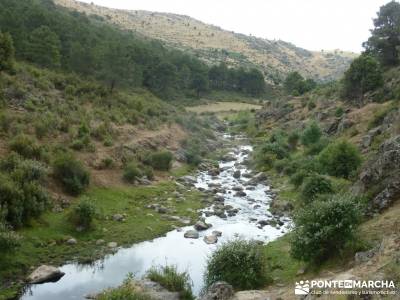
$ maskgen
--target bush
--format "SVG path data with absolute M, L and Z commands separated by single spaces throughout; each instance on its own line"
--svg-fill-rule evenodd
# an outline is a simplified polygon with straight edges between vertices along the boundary
M 8 228 L 4 223 L 0 222 L 0 253 L 4 254 L 2 253 L 10 252 L 16 248 L 19 247 L 21 243 L 20 244 L 21 237 L 13 231 Z
M 235 240 L 224 244 L 215 251 L 208 260 L 205 276 L 205 285 L 208 287 L 218 281 L 225 281 L 232 285 L 236 289 L 254 289 L 265 285 L 268 280 L 266 260 L 263 247 L 255 241 Z
M 351 144 L 346 141 L 338 141 L 329 145 L 320 153 L 319 157 L 319 161 L 321 165 L 325 172 L 332 176 L 340 177 L 348 179 L 351 175 L 355 173 L 360 166 L 362 161 L 361 155 L 359 151 L 355 146 Z
M 67 153 L 63 153 L 56 158 L 53 164 L 53 170 L 55 178 L 60 181 L 64 188 L 66 192 L 72 195 L 76 196 L 82 193 L 86 189 L 89 184 L 90 179 L 90 175 L 81 162 L 77 160 Z
M 264 153 L 268 153 L 273 154 L 275 155 L 277 159 L 283 159 L 289 156 L 289 153 L 287 145 L 277 141 L 278 142 L 269 142 L 264 145 L 261 150 Z
M 322 136 L 322 132 L 319 126 L 316 122 L 311 122 L 305 129 L 302 135 L 301 140 L 303 145 L 308 146 L 309 146 L 318 142 Z
M 146 276 L 151 280 L 158 283 L 169 291 L 174 292 L 178 292 L 180 296 L 179 298 L 183 300 L 190 300 L 195 299 L 192 293 L 190 278 L 187 272 L 178 273 L 176 266 L 165 266 L 161 267 L 153 267 L 149 270 L 147 272 Z
M 355 230 L 361 219 L 360 207 L 353 197 L 340 195 L 341 196 L 334 196 L 326 201 L 314 201 L 295 215 L 294 220 L 295 226 L 290 243 L 291 245 L 291 255 L 296 259 L 317 263 L 339 253 L 344 248 L 345 244 L 353 239 Z
M 302 170 L 298 170 L 297 172 L 290 176 L 290 183 L 294 185 L 296 189 L 297 189 L 303 184 L 304 180 L 308 177 L 310 173 L 308 171 L 301 169 Z
M 128 182 L 131 183 L 135 182 L 134 181 L 142 176 L 142 174 L 140 170 L 135 162 L 130 162 L 125 166 L 123 174 L 123 179 Z
M 298 143 L 300 139 L 300 135 L 297 131 L 293 131 L 288 137 L 288 144 L 290 149 L 292 150 L 296 150 Z
M 344 109 L 341 107 L 337 107 L 335 111 L 335 116 L 339 118 L 340 116 L 341 118 L 344 113 Z
M 302 198 L 305 203 L 309 203 L 315 200 L 318 196 L 319 195 L 324 194 L 333 193 L 333 187 L 331 181 L 327 178 L 323 176 L 314 174 L 309 177 L 305 180 L 302 188 L 301 195 Z
M 71 212 L 70 218 L 73 223 L 78 226 L 81 226 L 87 229 L 91 226 L 93 220 L 96 215 L 96 208 L 94 204 L 88 199 L 86 198 L 82 198 L 76 206 L 74 206 Z
M 11 140 L 10 145 L 9 145 L 11 150 L 14 151 L 22 156 L 26 158 L 33 159 L 41 159 L 43 155 L 42 149 L 33 139 L 26 135 L 22 134 L 20 134 Z
M 156 170 L 164 171 L 168 171 L 171 167 L 172 159 L 173 161 L 173 156 L 171 152 L 167 151 L 161 151 L 159 152 L 151 153 L 147 159 L 146 158 L 146 162 L 150 165 Z
M 327 138 L 322 137 L 315 143 L 310 145 L 306 148 L 305 153 L 307 155 L 318 155 L 329 143 L 329 139 Z
M 41 183 L 47 175 L 47 169 L 37 161 L 25 160 L 21 159 L 18 155 L 12 155 L 0 162 L 0 206 L 4 211 L 4 220 L 14 227 L 19 227 L 27 223 L 32 218 L 37 217 L 49 206 L 49 197 L 47 193 L 41 185 Z

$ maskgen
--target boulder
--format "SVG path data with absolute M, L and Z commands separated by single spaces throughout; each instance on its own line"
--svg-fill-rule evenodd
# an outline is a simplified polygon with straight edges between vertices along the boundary
M 199 299 L 202 300 L 228 300 L 232 298 L 234 294 L 234 292 L 233 287 L 229 284 L 225 282 L 220 281 L 211 285 L 208 289 L 204 296 Z
M 61 277 L 65 275 L 65 273 L 60 271 L 59 269 L 53 266 L 43 265 L 42 265 L 36 269 L 29 275 L 27 279 L 29 283 L 34 284 L 36 284 L 48 282 L 53 282 L 58 281 Z
M 114 214 L 112 217 L 113 221 L 117 221 L 120 222 L 124 220 L 124 216 L 121 214 Z
M 213 231 L 212 233 L 213 235 L 218 237 L 222 236 L 222 232 L 220 231 Z
M 198 239 L 199 237 L 199 233 L 195 230 L 189 230 L 185 232 L 184 235 L 185 238 Z
M 211 224 L 208 224 L 203 221 L 199 221 L 195 223 L 194 228 L 199 231 L 201 231 L 206 230 L 212 226 Z
M 213 244 L 217 243 L 218 239 L 218 237 L 217 236 L 212 234 L 213 235 L 204 236 L 204 239 L 203 239 L 206 244 Z
M 233 177 L 237 179 L 241 177 L 241 172 L 242 171 L 238 170 L 233 173 Z
M 77 240 L 75 238 L 72 238 L 68 239 L 66 243 L 69 245 L 73 245 L 77 244 Z
M 117 248 L 118 244 L 115 242 L 110 242 L 106 245 L 110 248 Z

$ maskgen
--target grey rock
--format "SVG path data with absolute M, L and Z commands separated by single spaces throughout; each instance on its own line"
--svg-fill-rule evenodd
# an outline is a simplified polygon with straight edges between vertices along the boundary
M 61 277 L 65 275 L 65 273 L 60 271 L 59 269 L 53 266 L 46 265 L 42 265 L 36 269 L 29 275 L 27 279 L 29 283 L 34 284 L 36 284 L 59 280 Z
M 118 221 L 120 222 L 124 220 L 124 216 L 121 214 L 114 214 L 112 217 L 112 218 L 114 221 Z
M 198 239 L 199 237 L 199 233 L 195 230 L 189 230 L 185 232 L 184 235 L 185 238 Z
M 233 177 L 237 179 L 241 177 L 241 172 L 242 171 L 238 170 L 233 173 Z
M 110 242 L 106 245 L 110 248 L 117 248 L 118 244 L 115 242 Z
M 199 221 L 195 223 L 194 228 L 199 231 L 201 231 L 206 230 L 212 226 L 211 224 L 208 224 L 203 221 Z
M 218 237 L 217 236 L 212 234 L 213 235 L 204 236 L 204 239 L 203 239 L 205 243 L 209 244 L 213 244 L 217 243 L 218 239 Z
M 75 238 L 72 238 L 68 239 L 66 243 L 69 245 L 73 245 L 77 244 L 77 240 Z
M 233 287 L 229 284 L 225 282 L 220 281 L 211 285 L 205 294 L 200 300 L 228 300 L 232 298 L 234 294 L 234 292 Z

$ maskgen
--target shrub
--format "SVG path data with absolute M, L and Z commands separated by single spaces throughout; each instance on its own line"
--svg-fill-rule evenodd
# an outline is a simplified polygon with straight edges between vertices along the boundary
M 307 178 L 304 182 L 301 193 L 302 198 L 305 203 L 309 203 L 315 200 L 318 196 L 319 195 L 324 194 L 333 193 L 333 187 L 331 181 L 327 178 L 323 176 L 315 174 Z
M 0 222 L 0 253 L 4 253 L 9 252 L 20 246 L 21 242 L 20 244 L 21 237 L 13 231 L 8 228 L 4 223 Z
M 123 174 L 123 179 L 128 182 L 131 183 L 135 182 L 134 181 L 142 176 L 142 174 L 140 170 L 135 162 L 130 162 L 125 166 Z
M 296 150 L 298 143 L 300 139 L 300 135 L 297 131 L 293 131 L 288 137 L 288 144 L 290 149 L 292 150 Z
M 236 289 L 253 289 L 263 286 L 267 281 L 267 266 L 263 247 L 255 241 L 235 240 L 224 244 L 217 249 L 209 258 L 207 263 L 207 267 L 205 275 L 205 284 L 207 288 L 212 284 L 218 281 L 225 281 L 229 283 Z
M 341 118 L 344 113 L 344 109 L 341 107 L 337 107 L 335 111 L 335 116 L 339 118 L 340 116 Z
M 360 166 L 362 161 L 361 155 L 359 151 L 355 146 L 351 144 L 346 141 L 338 141 L 329 145 L 320 153 L 319 158 L 320 163 L 322 167 L 329 175 L 348 179 L 351 175 L 355 173 Z
M 179 273 L 176 266 L 163 266 L 159 267 L 153 267 L 149 270 L 147 272 L 146 276 L 151 280 L 158 283 L 169 291 L 174 292 L 179 292 L 180 297 L 179 298 L 183 300 L 190 300 L 195 299 L 192 293 L 190 278 L 187 272 Z
M 294 185 L 297 190 L 302 184 L 303 184 L 304 180 L 308 177 L 310 173 L 308 171 L 301 169 L 295 173 L 290 176 L 290 183 Z
M 1 170 L 0 175 L 0 206 L 4 211 L 4 220 L 15 227 L 19 227 L 25 224 L 32 218 L 37 217 L 47 208 L 50 201 L 47 193 L 40 184 L 47 175 L 47 170 L 39 163 L 35 161 L 21 159 L 18 155 L 12 155 L 1 161 L 0 166 Z
M 168 171 L 171 167 L 172 159 L 173 161 L 173 156 L 171 152 L 167 151 L 158 151 L 160 152 L 151 153 L 147 159 L 146 158 L 146 162 L 150 165 L 156 170 L 164 171 Z
M 67 153 L 63 153 L 58 156 L 55 160 L 53 164 L 53 170 L 55 178 L 60 181 L 64 188 L 66 192 L 72 195 L 76 196 L 82 193 L 86 189 L 89 184 L 90 179 L 90 175 L 81 162 L 77 160 L 71 155 Z
M 276 155 L 276 158 L 279 159 L 283 159 L 289 156 L 289 153 L 287 145 L 286 145 L 281 142 L 268 142 L 262 147 L 261 151 L 264 153 L 268 153 Z
M 76 206 L 74 206 L 71 212 L 70 218 L 72 222 L 76 225 L 81 226 L 85 228 L 89 228 L 91 225 L 93 220 L 96 215 L 96 208 L 94 204 L 88 199 L 86 198 L 82 198 Z
M 322 132 L 319 126 L 316 122 L 311 122 L 305 129 L 302 135 L 301 140 L 303 145 L 308 146 L 314 144 L 318 142 L 322 136 Z
M 42 149 L 33 139 L 26 135 L 22 134 L 20 134 L 11 140 L 10 145 L 9 145 L 11 150 L 14 151 L 22 156 L 26 158 L 35 159 L 41 159 L 43 155 Z
M 352 240 L 354 236 L 354 232 L 361 219 L 360 209 L 354 198 L 347 196 L 339 195 L 341 196 L 334 196 L 326 201 L 314 201 L 295 215 L 294 220 L 295 226 L 290 243 L 291 245 L 291 253 L 292 257 L 309 262 L 320 262 L 334 255 L 338 254 L 342 250 L 346 243 Z
M 315 143 L 310 145 L 306 148 L 305 153 L 307 155 L 313 155 L 311 156 L 318 155 L 329 143 L 329 139 L 324 137 L 322 137 Z
M 310 111 L 316 108 L 316 103 L 314 101 L 310 100 L 307 105 L 308 110 Z

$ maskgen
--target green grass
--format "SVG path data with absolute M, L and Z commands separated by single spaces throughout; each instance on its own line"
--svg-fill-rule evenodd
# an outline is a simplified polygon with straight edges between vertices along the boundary
M 303 262 L 293 259 L 290 255 L 290 246 L 289 244 L 290 234 L 287 234 L 282 237 L 276 240 L 269 243 L 264 247 L 269 267 L 268 269 L 271 273 L 267 275 L 272 277 L 275 283 L 277 282 L 282 283 L 290 283 L 294 281 L 296 277 L 299 270 L 305 266 Z
M 91 230 L 81 232 L 77 232 L 74 226 L 68 222 L 69 209 L 59 213 L 49 212 L 43 215 L 41 219 L 31 224 L 30 228 L 25 228 L 17 232 L 23 237 L 22 246 L 14 252 L 0 257 L 0 280 L 3 284 L 0 293 L 0 299 L 4 299 L 11 294 L 15 293 L 20 286 L 15 282 L 27 275 L 30 266 L 37 266 L 41 264 L 59 265 L 69 260 L 76 259 L 81 262 L 88 262 L 101 257 L 107 252 L 106 244 L 112 241 L 124 246 L 154 238 L 172 230 L 172 226 L 181 224 L 167 220 L 153 210 L 144 208 L 148 204 L 157 202 L 155 198 L 165 199 L 172 198 L 171 193 L 176 189 L 174 183 L 166 182 L 155 186 L 107 189 L 103 188 L 94 188 L 84 195 L 93 201 L 100 213 L 100 217 L 95 220 Z M 193 220 L 198 215 L 194 212 L 189 212 L 188 208 L 195 210 L 201 208 L 200 193 L 194 191 L 184 193 L 186 201 L 177 203 L 173 200 L 159 202 L 166 206 L 176 210 L 175 215 L 189 217 Z M 121 214 L 127 213 L 126 222 L 118 222 L 111 220 L 110 216 L 117 213 Z M 64 242 L 72 237 L 76 238 L 78 242 L 76 245 L 68 245 Z M 104 246 L 95 245 L 98 239 L 106 240 Z

